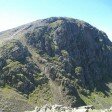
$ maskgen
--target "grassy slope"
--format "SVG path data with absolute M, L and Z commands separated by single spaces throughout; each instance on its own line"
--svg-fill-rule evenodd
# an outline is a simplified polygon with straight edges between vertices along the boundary
M 0 108 L 4 110 L 4 112 L 23 112 L 25 110 L 32 110 L 34 108 L 32 104 L 28 103 L 27 98 L 26 100 L 25 96 L 22 95 L 16 91 L 12 88 L 8 87 L 4 87 L 6 88 L 0 88 Z
M 81 97 L 86 104 L 89 105 L 94 105 L 95 108 L 99 109 L 103 108 L 101 109 L 110 108 L 112 105 L 112 94 L 108 96 L 105 96 L 103 93 L 99 92 L 92 92 L 94 93 L 90 93 L 92 94 L 87 96 L 81 95 Z

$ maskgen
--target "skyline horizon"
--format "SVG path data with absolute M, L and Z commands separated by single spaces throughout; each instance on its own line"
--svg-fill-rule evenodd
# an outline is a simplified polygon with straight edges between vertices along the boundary
M 35 21 L 39 19 L 45 19 L 51 17 L 67 17 L 82 20 L 90 24 L 100 30 L 106 33 L 110 40 L 112 41 L 112 27 L 111 23 L 112 17 L 111 13 L 112 7 L 111 8 L 112 2 L 112 1 L 108 0 L 101 0 L 97 1 L 97 0 L 92 1 L 88 0 L 59 0 L 61 1 L 56 0 L 52 1 L 53 0 L 30 0 L 26 2 L 27 1 L 19 0 L 1 0 L 0 3 L 0 11 L 1 15 L 0 22 L 0 32 L 8 30 L 25 24 Z

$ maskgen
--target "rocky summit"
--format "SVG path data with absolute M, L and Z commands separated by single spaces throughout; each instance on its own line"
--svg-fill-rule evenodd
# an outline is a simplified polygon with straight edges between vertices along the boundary
M 26 110 L 26 108 L 30 110 L 36 106 L 42 106 L 49 103 L 53 105 L 56 104 L 73 107 L 76 107 L 84 105 L 94 105 L 95 108 L 110 108 L 112 105 L 112 43 L 104 32 L 99 30 L 88 23 L 80 20 L 70 18 L 56 17 L 52 17 L 46 19 L 38 20 L 31 23 L 20 26 L 0 33 L 0 95 L 0 108 L 2 108 L 7 112 L 22 112 Z

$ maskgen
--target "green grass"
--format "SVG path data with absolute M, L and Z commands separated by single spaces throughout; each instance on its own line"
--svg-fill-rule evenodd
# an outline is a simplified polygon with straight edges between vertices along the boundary
M 62 24 L 62 20 L 58 20 L 49 24 L 51 25 L 50 26 L 53 28 L 54 28 L 61 25 Z
M 51 92 L 49 84 L 45 83 L 46 84 L 40 85 L 33 91 L 34 92 L 30 94 L 29 97 L 29 102 L 32 102 L 38 105 L 39 106 L 45 105 L 47 103 L 52 103 L 52 97 L 53 97 Z
M 108 107 L 112 106 L 112 95 L 106 96 L 101 92 L 92 92 L 91 94 L 87 96 L 81 95 L 82 100 L 88 105 L 94 105 L 95 108 L 99 109 L 103 108 L 101 109 L 106 108 L 110 108 Z
M 0 109 L 4 109 L 4 112 L 15 112 L 13 111 L 17 112 L 15 111 L 20 112 L 24 112 L 26 110 L 32 110 L 34 108 L 33 104 L 28 103 L 27 98 L 26 98 L 22 95 L 16 91 L 14 90 L 16 89 L 9 87 L 7 84 L 4 88 L 0 88 Z

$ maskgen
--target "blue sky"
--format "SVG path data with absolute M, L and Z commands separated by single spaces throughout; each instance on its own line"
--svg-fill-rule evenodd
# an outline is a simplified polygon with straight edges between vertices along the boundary
M 20 25 L 40 19 L 57 16 L 68 17 L 70 17 L 80 19 L 85 21 L 91 24 L 101 30 L 102 30 L 107 33 L 107 34 L 112 41 L 112 0 L 0 0 L 0 31 L 1 31 L 15 27 Z

